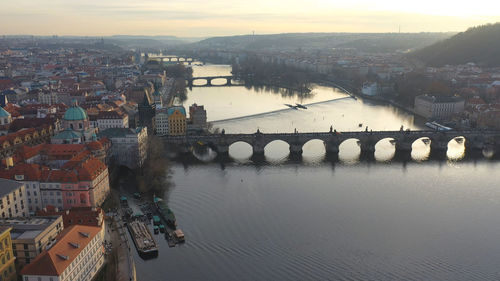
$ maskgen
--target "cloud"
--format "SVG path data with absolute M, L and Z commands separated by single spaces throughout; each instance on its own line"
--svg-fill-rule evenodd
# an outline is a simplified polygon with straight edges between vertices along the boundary
M 422 0 L 418 2 L 387 0 L 374 2 L 365 0 L 339 1 L 333 0 L 310 0 L 306 3 L 302 0 L 231 0 L 143 0 L 24 0 L 3 2 L 0 12 L 0 24 L 3 28 L 0 32 L 12 34 L 108 35 L 117 34 L 141 34 L 148 35 L 163 34 L 183 36 L 202 36 L 247 34 L 254 30 L 261 33 L 296 32 L 385 32 L 396 31 L 400 24 L 406 32 L 433 31 L 459 31 L 471 26 L 500 20 L 499 16 L 484 12 L 485 8 L 478 5 L 486 0 L 476 0 L 477 6 L 460 6 L 455 2 L 454 6 L 448 9 L 443 8 L 451 1 Z M 456 14 L 446 14 L 446 11 Z

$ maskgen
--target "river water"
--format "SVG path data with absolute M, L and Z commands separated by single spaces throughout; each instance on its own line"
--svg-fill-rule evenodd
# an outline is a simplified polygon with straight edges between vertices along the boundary
M 340 148 L 340 161 L 332 163 L 323 159 L 324 149 L 319 141 L 312 141 L 304 146 L 304 160 L 300 163 L 287 161 L 288 145 L 280 142 L 272 142 L 265 150 L 267 164 L 255 164 L 250 160 L 251 148 L 242 142 L 230 146 L 230 156 L 236 160 L 223 165 L 210 161 L 213 152 L 197 156 L 202 160 L 181 164 L 174 161 L 172 169 L 175 185 L 168 197 L 169 204 L 176 214 L 179 226 L 186 235 L 186 244 L 170 249 L 161 236 L 157 236 L 161 246 L 158 258 L 145 261 L 136 256 L 138 279 L 144 280 L 500 280 L 500 215 L 499 163 L 488 160 L 424 160 L 429 148 L 421 141 L 414 143 L 413 160 L 406 162 L 390 161 L 393 146 L 383 139 L 376 147 L 376 162 L 358 161 L 356 141 L 346 141 Z M 350 98 L 333 88 L 317 86 L 308 98 L 239 87 L 193 87 L 185 104 L 204 104 L 214 127 L 224 128 L 226 132 L 254 132 L 258 129 L 264 132 L 327 131 L 331 125 L 338 130 L 364 130 L 366 126 L 374 130 L 397 130 L 401 127 L 413 129 L 423 128 L 413 116 L 393 107 Z M 228 66 L 194 67 L 194 76 L 229 74 Z M 283 103 L 295 103 L 310 104 L 307 110 L 286 109 Z M 450 139 L 449 156 L 461 152 L 460 144 Z

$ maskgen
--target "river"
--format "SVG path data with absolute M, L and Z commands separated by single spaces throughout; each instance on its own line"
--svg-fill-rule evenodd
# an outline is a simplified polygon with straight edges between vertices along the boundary
M 202 160 L 182 164 L 175 161 L 172 168 L 174 185 L 167 199 L 186 235 L 186 244 L 170 249 L 161 237 L 157 236 L 161 246 L 158 258 L 145 261 L 136 256 L 138 279 L 144 280 L 500 280 L 498 262 L 500 258 L 500 198 L 498 162 L 487 160 L 425 160 L 427 146 L 418 140 L 414 145 L 413 160 L 409 162 L 390 161 L 393 150 L 389 141 L 382 140 L 377 146 L 377 162 L 357 161 L 357 143 L 348 141 L 341 145 L 340 161 L 332 163 L 323 159 L 324 149 L 319 141 L 312 141 L 304 146 L 304 161 L 300 163 L 287 161 L 287 145 L 278 141 L 269 144 L 265 151 L 267 164 L 254 164 L 249 158 L 249 146 L 240 142 L 230 147 L 230 156 L 236 160 L 223 165 L 210 161 L 212 152 L 197 157 Z M 374 130 L 398 130 L 402 124 L 405 128 L 418 129 L 423 127 L 412 115 L 391 106 L 353 99 L 332 88 L 317 86 L 308 97 L 290 96 L 263 90 L 240 87 L 194 87 L 188 94 L 187 106 L 193 103 L 203 104 L 214 127 L 224 128 L 226 132 L 254 132 L 258 129 L 264 132 L 327 131 L 331 125 L 338 130 L 364 130 L 366 126 Z M 194 67 L 194 75 L 228 75 L 229 66 Z M 310 104 L 307 110 L 288 109 L 282 105 L 295 103 Z M 451 139 L 448 155 L 459 154 L 461 147 Z

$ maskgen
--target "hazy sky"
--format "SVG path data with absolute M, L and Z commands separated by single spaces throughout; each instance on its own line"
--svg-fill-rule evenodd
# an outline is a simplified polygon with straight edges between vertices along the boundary
M 257 34 L 289 32 L 397 32 L 400 25 L 402 32 L 439 31 L 462 31 L 471 26 L 500 21 L 500 1 L 488 0 L 467 1 L 467 4 L 460 4 L 465 1 L 433 0 L 380 0 L 376 1 L 358 0 L 344 1 L 326 0 L 133 0 L 0 0 L 0 34 L 71 35 L 111 35 L 115 34 L 154 35 L 172 35 L 188 37 L 245 34 L 250 34 L 253 30 Z

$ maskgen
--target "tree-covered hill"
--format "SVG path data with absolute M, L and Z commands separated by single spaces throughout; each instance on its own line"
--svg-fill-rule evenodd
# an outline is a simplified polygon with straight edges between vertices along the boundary
M 436 66 L 465 64 L 471 62 L 481 65 L 490 66 L 500 66 L 500 23 L 495 23 L 471 28 L 448 39 L 416 51 L 409 55 L 418 59 L 431 66 Z

